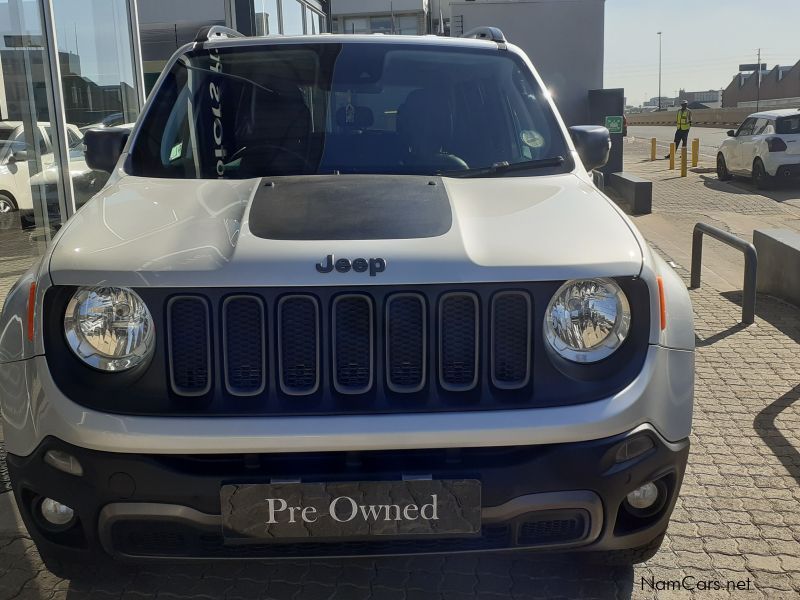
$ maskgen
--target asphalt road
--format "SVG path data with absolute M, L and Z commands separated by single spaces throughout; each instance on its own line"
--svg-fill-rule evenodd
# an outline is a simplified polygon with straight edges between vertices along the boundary
M 723 140 L 727 137 L 726 133 L 729 129 L 722 129 L 699 127 L 695 127 L 690 130 L 689 139 L 700 138 L 701 154 L 712 156 L 716 156 L 716 151 Z M 642 138 L 648 140 L 654 137 L 657 139 L 659 146 L 665 146 L 674 140 L 675 128 L 664 126 L 629 126 L 628 131 L 628 137 Z

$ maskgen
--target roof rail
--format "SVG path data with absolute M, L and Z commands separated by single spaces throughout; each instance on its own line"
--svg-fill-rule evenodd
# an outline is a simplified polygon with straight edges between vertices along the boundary
M 245 37 L 243 34 L 233 29 L 219 25 L 215 25 L 213 26 L 204 26 L 199 30 L 194 42 L 201 44 L 214 38 L 240 38 Z
M 490 26 L 480 26 L 464 33 L 459 37 L 477 39 L 484 39 L 493 41 L 499 44 L 506 44 L 507 42 L 506 38 L 502 31 L 499 28 Z

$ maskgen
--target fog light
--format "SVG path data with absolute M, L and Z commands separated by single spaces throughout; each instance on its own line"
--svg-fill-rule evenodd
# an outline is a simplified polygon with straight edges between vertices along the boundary
M 46 498 L 41 502 L 40 510 L 43 517 L 49 524 L 61 527 L 69 524 L 74 518 L 74 512 L 72 508 L 57 501 L 50 498 Z
M 657 500 L 659 496 L 659 490 L 655 483 L 649 482 L 631 492 L 627 496 L 627 501 L 633 509 L 644 510 L 650 508 Z
M 76 476 L 83 476 L 83 470 L 81 465 L 75 457 L 65 452 L 58 450 L 49 450 L 44 457 L 44 462 L 56 469 L 68 474 Z

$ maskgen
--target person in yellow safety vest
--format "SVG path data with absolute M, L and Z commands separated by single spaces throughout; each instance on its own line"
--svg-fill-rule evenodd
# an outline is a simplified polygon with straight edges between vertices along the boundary
M 676 131 L 674 139 L 676 149 L 676 153 L 682 141 L 684 147 L 686 147 L 689 133 L 692 123 L 692 112 L 688 108 L 688 101 L 684 100 L 681 103 L 681 109 L 677 112 L 676 123 Z M 669 159 L 669 153 L 664 157 Z

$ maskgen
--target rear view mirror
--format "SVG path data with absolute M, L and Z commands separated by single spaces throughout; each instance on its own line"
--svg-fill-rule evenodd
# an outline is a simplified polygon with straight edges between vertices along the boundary
M 88 129 L 84 135 L 84 143 L 86 148 L 85 159 L 88 166 L 92 169 L 111 173 L 114 169 L 130 134 L 130 129 L 126 128 L 110 127 L 106 128 Z
M 728 136 L 731 137 L 735 137 L 735 131 L 733 130 L 728 130 L 727 133 Z
M 586 169 L 591 170 L 602 166 L 606 164 L 608 160 L 610 152 L 611 144 L 610 134 L 607 128 L 602 126 L 590 125 L 585 125 L 581 126 L 573 126 L 569 128 L 570 134 L 576 149 Z
M 25 150 L 17 150 L 12 152 L 9 158 L 9 162 L 24 162 L 28 160 L 28 152 Z

